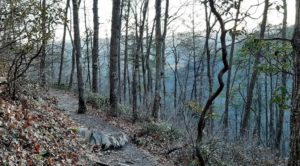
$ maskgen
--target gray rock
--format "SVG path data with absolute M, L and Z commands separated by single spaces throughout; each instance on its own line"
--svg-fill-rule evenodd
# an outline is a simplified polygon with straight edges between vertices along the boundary
M 126 135 L 125 134 L 121 132 L 115 133 L 105 133 L 100 131 L 92 130 L 91 130 L 87 128 L 80 128 L 79 131 L 80 136 L 87 142 L 93 145 L 101 145 L 102 149 L 105 150 L 112 149 L 121 148 L 127 144 L 128 143 L 128 139 Z

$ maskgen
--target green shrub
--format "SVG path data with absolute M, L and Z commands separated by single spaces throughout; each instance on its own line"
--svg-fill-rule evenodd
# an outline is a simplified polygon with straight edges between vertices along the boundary
M 87 100 L 86 98 L 87 103 L 92 105 L 93 107 L 98 108 L 96 109 L 102 108 L 104 109 L 109 107 L 109 98 L 104 96 L 99 95 L 94 93 L 89 93 L 87 96 Z
M 61 85 L 55 84 L 54 85 L 53 83 L 52 88 L 62 90 L 70 90 L 70 87 L 68 85 L 64 84 L 59 84 Z
M 165 139 L 169 140 L 173 140 L 177 139 L 181 137 L 181 133 L 177 130 L 164 123 L 147 123 L 142 126 L 144 127 L 142 127 L 145 132 L 150 135 L 157 136 L 161 139 L 163 140 Z

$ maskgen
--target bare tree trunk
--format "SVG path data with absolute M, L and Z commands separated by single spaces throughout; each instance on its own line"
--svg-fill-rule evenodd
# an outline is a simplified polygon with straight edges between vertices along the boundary
M 71 88 L 73 84 L 73 77 L 75 69 L 76 61 L 75 53 L 75 49 L 73 45 L 72 52 L 72 60 L 71 69 L 69 83 L 69 88 Z
M 90 55 L 89 44 L 90 36 L 90 32 L 87 26 L 87 22 L 86 22 L 87 20 L 86 15 L 87 17 L 86 12 L 86 1 L 84 1 L 84 21 L 85 25 L 86 41 L 85 39 L 86 47 L 86 54 L 87 70 L 87 75 L 86 82 L 89 86 L 90 90 L 92 86 L 91 83 L 90 65 L 90 57 L 89 53 Z
M 166 43 L 165 43 L 167 32 L 168 21 L 169 13 L 169 0 L 166 0 L 165 12 L 164 19 L 164 27 L 162 37 L 162 41 L 163 39 L 162 44 L 162 70 L 163 86 L 163 98 L 164 102 L 163 107 L 165 111 L 166 103 L 166 86 L 165 81 L 166 83 L 165 76 L 165 65 L 166 61 L 165 54 L 166 45 L 165 47 Z
M 193 53 L 194 62 L 193 67 L 193 71 L 194 77 L 192 90 L 191 97 L 192 100 L 194 96 L 195 101 L 196 99 L 197 101 L 197 70 L 196 63 L 197 65 L 196 58 L 196 48 L 195 37 L 196 39 L 195 34 L 195 0 L 193 0 L 193 7 L 192 12 L 193 10 L 192 19 L 192 37 Z
M 146 58 L 146 62 L 147 76 L 147 82 L 148 80 L 147 86 L 147 90 L 148 94 L 150 91 L 152 97 L 152 91 L 153 93 L 152 88 L 153 90 L 152 79 L 152 71 L 150 65 L 150 53 L 152 44 L 154 29 L 155 25 L 155 21 L 154 19 L 153 24 L 150 37 L 147 48 Z
M 176 46 L 175 45 L 175 38 L 174 33 L 173 31 L 172 38 L 173 51 L 175 62 L 174 77 L 174 109 L 178 108 L 177 107 L 177 84 L 178 80 L 177 82 L 178 69 L 179 57 Z
M 127 8 L 125 18 L 125 40 L 124 57 L 124 66 L 123 73 L 124 71 L 123 76 L 123 93 L 124 101 L 126 101 L 127 83 L 127 79 L 128 63 L 128 41 L 129 21 L 130 12 L 131 4 L 131 0 L 127 0 Z
M 228 126 L 229 122 L 228 117 L 229 109 L 229 105 L 231 98 L 230 93 L 231 77 L 232 71 L 233 59 L 235 47 L 236 34 L 236 30 L 239 17 L 240 12 L 241 0 L 239 0 L 237 6 L 237 12 L 235 18 L 234 26 L 232 32 L 233 30 L 233 32 L 231 36 L 231 45 L 230 52 L 229 63 L 229 67 L 227 79 L 226 93 L 225 102 L 225 108 L 223 118 L 223 126 L 225 130 L 225 135 L 229 134 L 228 133 Z
M 61 83 L 62 75 L 63 71 L 64 59 L 65 43 L 66 36 L 67 26 L 67 20 L 64 21 L 64 22 L 64 24 L 63 37 L 61 50 L 60 65 L 59 72 L 58 81 L 58 85 L 62 84 Z M 67 19 L 68 13 L 68 9 L 70 5 L 70 0 L 67 0 L 66 7 L 64 13 L 64 15 L 65 19 Z
M 251 110 L 253 96 L 253 92 L 257 78 L 259 74 L 259 70 L 258 72 L 257 67 L 259 65 L 260 61 L 261 53 L 262 55 L 261 50 L 258 50 L 257 54 L 256 55 L 253 69 L 254 69 L 252 74 L 251 76 L 250 83 L 247 90 L 247 94 L 245 106 L 244 114 L 242 119 L 240 131 L 241 135 L 245 135 L 246 134 L 249 127 L 249 122 Z M 263 39 L 264 37 L 265 30 L 267 21 L 268 10 L 269 6 L 269 0 L 265 0 L 265 5 L 264 9 L 263 18 L 260 29 L 260 39 Z
M 276 134 L 275 147 L 278 151 L 279 153 L 277 154 L 280 154 L 280 146 L 282 138 L 283 126 L 284 116 L 286 100 L 286 91 L 283 89 L 287 87 L 287 76 L 285 72 L 282 72 L 281 75 L 281 84 L 282 88 L 281 93 L 281 97 L 283 101 L 280 105 L 279 103 L 279 115 L 277 124 L 276 129 Z M 286 38 L 287 36 L 287 5 L 286 0 L 282 0 L 283 4 L 284 13 L 283 14 L 284 18 L 283 18 L 282 37 L 282 38 Z M 282 61 L 282 64 L 285 64 L 286 62 L 285 56 L 281 61 Z M 285 43 L 283 43 L 283 46 L 285 46 Z
M 296 0 L 296 13 L 295 26 L 294 33 L 292 41 L 292 44 L 294 52 L 294 72 L 293 89 L 292 102 L 292 106 L 290 118 L 290 132 L 291 130 L 290 136 L 291 140 L 290 141 L 290 147 L 289 166 L 299 166 L 300 164 L 300 111 L 300 60 L 300 9 L 300 0 Z
M 161 58 L 162 52 L 162 43 L 161 24 L 161 0 L 156 0 L 155 3 L 156 17 L 155 15 L 156 23 L 156 31 L 155 35 L 156 45 L 156 64 L 155 83 L 155 91 L 154 102 L 152 112 L 152 116 L 154 119 L 154 121 L 158 121 L 159 120 L 159 116 L 161 104 L 161 94 L 160 96 L 161 91 L 161 87 L 162 69 L 162 56 Z
M 274 107 L 272 99 L 273 97 L 273 77 L 271 73 L 270 75 L 270 98 L 269 102 L 270 100 L 269 107 L 270 115 L 269 130 L 269 143 L 272 150 L 274 147 L 275 129 L 274 131 Z
M 120 0 L 113 0 L 112 18 L 111 33 L 110 52 L 109 75 L 110 81 L 109 79 L 110 89 L 110 107 L 112 115 L 117 116 L 118 112 L 118 69 L 117 65 L 118 61 L 118 57 L 119 51 L 118 51 L 120 44 L 119 45 L 120 39 L 119 41 L 121 27 L 119 19 L 121 19 L 121 7 Z
M 213 92 L 213 79 L 211 71 L 211 54 L 209 46 L 209 39 L 211 32 L 212 29 L 210 23 L 210 14 L 208 14 L 208 9 L 207 2 L 205 2 L 205 14 L 206 30 L 206 34 L 204 50 L 206 51 L 206 53 L 207 59 L 206 57 L 207 63 L 207 72 L 208 84 L 209 96 L 211 96 Z M 209 128 L 210 132 L 213 132 L 213 121 L 214 120 L 210 119 L 209 124 Z M 213 109 L 211 105 L 209 108 L 209 114 L 211 114 L 213 113 Z M 213 106 L 213 103 L 212 104 Z
M 118 43 L 119 44 L 118 49 L 118 56 L 117 61 L 118 61 L 117 63 L 118 67 L 117 65 L 118 75 L 118 88 L 117 92 L 119 97 L 118 100 L 119 103 L 123 102 L 122 101 L 121 93 L 122 93 L 121 76 L 121 37 L 122 33 L 121 35 L 121 29 L 119 32 L 119 36 L 120 36 L 118 40 L 119 40 Z M 121 3 L 120 16 L 119 20 L 120 30 L 122 27 L 122 21 L 123 9 L 125 0 L 122 0 Z
M 87 109 L 86 106 L 86 104 L 84 98 L 84 85 L 82 73 L 82 68 L 80 60 L 81 58 L 81 48 L 79 24 L 79 13 L 78 15 L 79 9 L 79 5 L 77 0 L 72 0 L 73 4 L 73 8 L 74 30 L 74 42 L 76 58 L 77 73 L 78 91 L 78 96 L 79 100 L 78 105 L 78 113 L 85 113 Z
M 142 55 L 141 49 L 143 41 L 144 28 L 146 17 L 146 16 L 148 9 L 148 0 L 146 0 L 144 4 L 143 10 L 143 14 L 140 26 L 139 27 L 139 34 L 137 37 L 136 49 L 135 54 L 134 61 L 133 80 L 132 89 L 133 103 L 132 108 L 133 118 L 133 122 L 135 122 L 136 121 L 138 117 L 137 108 L 137 90 L 138 86 L 137 84 L 137 80 L 139 76 L 138 72 L 139 68 L 139 55 Z M 138 30 L 138 24 L 137 15 L 136 17 L 136 26 Z
M 46 66 L 46 52 L 47 38 L 48 38 L 46 33 L 46 0 L 42 0 L 42 50 L 40 60 L 40 82 L 41 86 L 45 86 L 46 84 L 46 72 L 45 74 Z
M 269 113 L 268 108 L 268 82 L 266 74 L 265 76 L 264 82 L 265 92 L 265 124 L 266 128 L 265 126 L 266 140 L 266 145 L 270 144 L 269 143 L 269 131 L 268 126 L 269 118 L 268 111 Z
M 99 92 L 99 85 L 98 81 L 99 79 L 98 77 L 100 72 L 99 69 L 100 69 L 98 65 L 99 63 L 99 27 L 98 4 L 98 0 L 93 0 L 93 19 L 94 27 L 93 40 L 92 57 L 92 91 L 95 93 Z
M 54 81 L 54 75 L 55 71 L 54 66 L 54 58 L 55 60 L 54 51 L 54 46 L 55 40 L 53 37 L 51 45 L 51 78 L 53 83 Z
M 200 165 L 203 166 L 205 165 L 205 162 L 201 154 L 200 149 L 201 143 L 203 136 L 203 131 L 205 127 L 207 113 L 208 113 L 211 106 L 213 102 L 219 95 L 222 91 L 224 87 L 223 75 L 225 74 L 229 67 L 227 60 L 226 40 L 226 34 L 227 32 L 225 28 L 225 24 L 223 20 L 221 15 L 217 11 L 213 0 L 208 0 L 212 13 L 215 15 L 220 25 L 221 31 L 220 42 L 221 40 L 222 59 L 223 65 L 224 65 L 220 72 L 219 71 L 218 78 L 219 86 L 215 92 L 209 97 L 201 113 L 200 118 L 198 122 L 198 127 L 197 129 L 198 133 L 196 143 L 196 154 L 200 162 Z

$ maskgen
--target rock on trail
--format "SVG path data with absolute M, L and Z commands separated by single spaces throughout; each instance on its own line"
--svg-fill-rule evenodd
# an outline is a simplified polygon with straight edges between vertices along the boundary
M 113 126 L 109 124 L 99 117 L 94 116 L 86 114 L 78 114 L 76 113 L 78 106 L 78 101 L 76 97 L 72 93 L 65 91 L 61 90 L 49 89 L 48 94 L 51 97 L 56 97 L 58 102 L 56 107 L 61 110 L 64 110 L 65 114 L 68 114 L 72 119 L 80 124 L 85 127 L 108 133 L 122 132 L 122 130 Z M 156 158 L 144 150 L 137 147 L 133 144 L 129 142 L 127 145 L 120 149 L 116 150 L 112 150 L 104 151 L 103 154 L 99 160 L 100 161 L 110 166 L 158 166 L 162 165 L 158 163 Z

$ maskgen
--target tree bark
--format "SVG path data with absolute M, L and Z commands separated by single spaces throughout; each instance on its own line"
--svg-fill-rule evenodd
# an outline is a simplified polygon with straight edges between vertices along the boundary
M 62 45 L 61 50 L 60 65 L 59 69 L 58 84 L 59 86 L 61 83 L 62 75 L 63 71 L 64 59 L 65 43 L 66 36 L 67 26 L 67 25 L 68 9 L 70 5 L 70 0 L 67 0 L 66 7 L 64 12 L 64 16 L 66 20 L 64 20 L 64 27 L 63 34 Z
M 229 112 L 229 105 L 231 98 L 230 94 L 231 86 L 231 77 L 232 71 L 233 59 L 235 47 L 236 34 L 236 30 L 238 22 L 238 20 L 240 12 L 241 0 L 239 0 L 237 4 L 237 12 L 235 18 L 234 26 L 232 31 L 231 40 L 232 40 L 231 43 L 230 53 L 229 62 L 229 68 L 227 78 L 225 102 L 225 108 L 223 118 L 223 126 L 225 130 L 225 135 L 229 134 L 228 133 L 228 128 L 229 120 L 228 116 Z
M 253 96 L 253 92 L 257 79 L 259 72 L 257 69 L 257 68 L 260 63 L 260 58 L 262 53 L 259 49 L 256 55 L 254 64 L 253 68 L 253 72 L 251 76 L 250 82 L 247 91 L 247 95 L 246 100 L 244 113 L 241 124 L 240 132 L 243 137 L 246 133 L 249 127 L 249 122 L 251 110 Z M 262 39 L 264 38 L 265 29 L 266 27 L 267 19 L 269 4 L 269 0 L 265 0 L 265 5 L 264 9 L 262 22 L 260 28 L 260 34 L 259 38 Z
M 45 74 L 46 66 L 46 47 L 47 43 L 46 21 L 46 0 L 42 0 L 42 32 L 42 50 L 40 60 L 40 83 L 43 88 L 46 84 L 46 72 Z
M 284 89 L 285 88 L 287 87 L 287 76 L 285 72 L 282 72 L 281 75 L 281 87 L 282 85 L 281 97 L 283 101 L 282 102 L 279 106 L 279 113 L 278 120 L 276 128 L 276 134 L 275 147 L 279 153 L 277 154 L 280 154 L 280 148 L 282 137 L 283 128 L 284 114 L 284 107 L 286 103 L 286 93 Z M 286 0 L 282 0 L 283 4 L 284 13 L 283 14 L 283 21 L 282 34 L 282 38 L 286 38 L 287 36 L 287 5 Z M 284 56 L 281 61 L 282 61 L 282 65 L 286 63 L 286 60 Z M 285 45 L 285 43 L 281 43 L 283 44 L 284 47 Z
M 84 98 L 84 85 L 82 73 L 81 58 L 81 45 L 80 38 L 79 19 L 79 13 L 78 15 L 79 9 L 79 5 L 77 0 L 72 0 L 73 4 L 73 8 L 74 30 L 74 43 L 75 49 L 74 47 L 76 59 L 77 73 L 78 91 L 78 100 L 79 98 L 78 105 L 78 113 L 85 113 L 87 109 L 86 106 L 86 104 Z
M 162 43 L 161 24 L 161 0 L 156 0 L 155 3 L 156 17 L 155 15 L 156 23 L 155 35 L 156 49 L 156 64 L 155 83 L 155 91 L 154 102 L 152 110 L 152 116 L 154 119 L 154 121 L 158 121 L 159 120 L 159 116 L 161 104 L 161 94 L 160 96 L 161 91 L 161 87 L 162 71 L 162 56 L 161 58 L 162 52 Z
M 133 81 L 132 90 L 133 102 L 132 109 L 132 113 L 133 117 L 132 118 L 134 123 L 136 121 L 138 117 L 137 108 L 137 84 L 139 65 L 139 55 L 142 55 L 141 49 L 143 40 L 144 28 L 144 27 L 146 16 L 148 9 L 148 4 L 149 0 L 145 0 L 142 14 L 143 13 L 142 17 L 141 24 L 139 27 L 139 35 L 137 41 L 135 54 L 134 61 Z M 138 26 L 138 21 L 136 16 L 136 26 Z
M 296 13 L 295 26 L 293 38 L 292 40 L 292 44 L 294 52 L 294 74 L 293 87 L 292 102 L 292 106 L 290 118 L 290 132 L 291 130 L 290 137 L 290 153 L 288 166 L 299 166 L 300 164 L 300 111 L 300 60 L 300 0 L 296 0 Z
M 131 4 L 131 0 L 128 0 L 127 3 L 127 11 L 126 11 L 127 13 L 125 17 L 125 38 L 124 59 L 123 80 L 124 85 L 123 86 L 123 93 L 124 101 L 126 101 L 127 83 L 127 79 L 128 63 L 128 38 L 129 24 L 129 20 Z
M 217 11 L 213 0 L 208 0 L 212 13 L 215 15 L 220 25 L 221 30 L 221 34 L 220 39 L 221 43 L 222 57 L 223 67 L 218 74 L 218 78 L 219 86 L 215 92 L 209 97 L 201 113 L 200 118 L 198 122 L 198 127 L 197 129 L 198 133 L 196 143 L 196 154 L 200 162 L 200 165 L 204 166 L 206 164 L 205 163 L 200 151 L 201 142 L 203 137 L 203 131 L 205 127 L 206 119 L 207 114 L 214 100 L 219 96 L 222 91 L 224 87 L 223 75 L 226 73 L 229 67 L 227 60 L 226 40 L 226 37 L 227 31 L 225 28 L 225 24 L 223 20 L 221 15 Z
M 99 65 L 98 67 L 99 61 L 99 27 L 98 4 L 98 0 L 93 0 L 93 17 L 94 27 L 93 40 L 92 57 L 92 91 L 95 93 L 99 92 L 98 78 L 99 74 Z
M 121 19 L 121 7 L 120 0 L 113 0 L 112 18 L 111 33 L 110 51 L 110 55 L 109 68 L 110 66 L 109 73 L 110 94 L 110 109 L 111 113 L 113 116 L 117 116 L 118 112 L 118 65 L 118 57 L 119 51 L 118 51 L 120 44 L 119 45 L 120 39 L 120 32 L 121 28 L 119 19 Z

